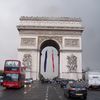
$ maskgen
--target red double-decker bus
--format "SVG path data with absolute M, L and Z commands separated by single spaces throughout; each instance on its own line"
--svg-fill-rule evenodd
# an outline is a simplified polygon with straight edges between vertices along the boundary
M 21 62 L 18 60 L 6 60 L 4 66 L 4 75 L 3 86 L 7 88 L 22 88 L 20 87 L 24 86 L 25 75 L 24 71 L 25 72 L 23 67 L 21 67 Z

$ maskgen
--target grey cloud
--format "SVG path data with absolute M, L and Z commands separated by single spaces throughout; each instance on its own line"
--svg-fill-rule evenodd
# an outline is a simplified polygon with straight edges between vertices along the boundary
M 85 26 L 85 30 L 82 37 L 83 37 L 83 66 L 88 67 L 89 67 L 92 69 L 99 69 L 100 61 L 99 62 L 100 57 L 99 54 L 100 48 L 99 43 L 100 45 L 100 33 L 99 35 L 100 29 L 100 24 L 99 20 L 100 16 L 100 8 L 99 3 L 100 5 L 100 0 L 0 0 L 0 40 L 0 48 L 1 46 L 0 52 L 0 56 L 2 60 L 9 58 L 17 58 L 18 37 L 18 32 L 16 28 L 17 23 L 18 24 L 20 15 L 21 16 L 58 16 L 77 17 L 81 17 L 83 21 L 83 25 Z M 0 66 L 4 66 L 3 65 L 3 63 L 0 63 Z M 2 70 L 3 67 L 1 67 Z

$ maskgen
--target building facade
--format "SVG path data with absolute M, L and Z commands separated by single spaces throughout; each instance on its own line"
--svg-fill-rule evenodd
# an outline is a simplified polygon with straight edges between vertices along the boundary
M 18 59 L 22 61 L 23 66 L 27 66 L 27 72 L 29 72 L 31 77 L 35 80 L 39 80 L 39 77 L 41 73 L 41 52 L 45 47 L 50 46 L 51 46 L 57 49 L 58 53 L 58 77 L 62 78 L 71 79 L 76 79 L 74 80 L 81 79 L 82 77 L 82 33 L 84 29 L 82 25 L 82 22 L 80 18 L 59 17 L 28 17 L 22 16 L 18 25 L 17 24 L 17 28 L 19 32 L 19 40 L 18 55 Z

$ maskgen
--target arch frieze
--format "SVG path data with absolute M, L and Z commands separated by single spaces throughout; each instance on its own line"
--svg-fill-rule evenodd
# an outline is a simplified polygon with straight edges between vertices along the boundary
M 40 46 L 44 41 L 48 40 L 52 40 L 56 41 L 59 45 L 60 46 L 62 46 L 62 41 L 63 43 L 62 36 L 38 36 L 38 44 L 39 48 Z

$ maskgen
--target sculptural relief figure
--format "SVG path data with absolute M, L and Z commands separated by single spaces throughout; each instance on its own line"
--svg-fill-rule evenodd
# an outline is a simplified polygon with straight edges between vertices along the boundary
M 32 56 L 29 54 L 24 54 L 23 59 L 23 63 L 22 63 L 25 67 L 30 68 L 32 67 Z
M 70 73 L 71 72 L 76 72 L 77 68 L 77 57 L 76 56 L 72 54 L 71 56 L 67 56 L 67 67 Z

